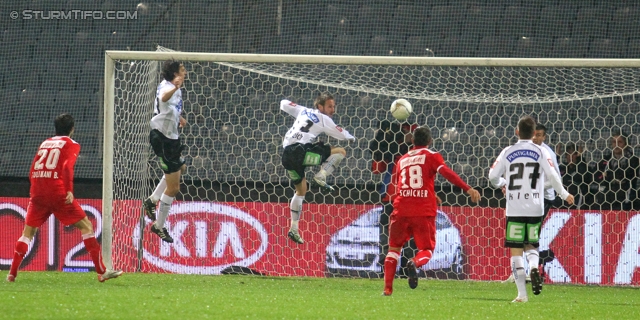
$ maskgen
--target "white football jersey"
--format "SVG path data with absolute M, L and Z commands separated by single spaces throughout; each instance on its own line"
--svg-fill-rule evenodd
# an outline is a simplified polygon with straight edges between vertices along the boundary
M 179 138 L 179 133 L 178 128 L 183 105 L 182 94 L 180 89 L 175 91 L 171 98 L 165 102 L 162 102 L 162 97 L 164 93 L 175 88 L 175 85 L 165 79 L 157 86 L 156 97 L 154 104 L 154 117 L 150 120 L 151 128 L 158 130 L 166 137 L 174 140 Z
M 553 167 L 553 162 L 546 148 L 536 145 L 530 140 L 519 140 L 517 143 L 504 149 L 493 164 L 489 172 L 489 180 L 494 187 L 499 188 L 506 185 L 506 216 L 531 217 L 543 216 L 544 210 L 544 189 L 545 179 L 549 179 L 553 187 L 564 201 L 570 193 L 563 187 L 559 176 Z
M 541 146 L 546 148 L 553 162 L 553 166 L 559 177 L 561 177 L 559 166 L 557 161 L 557 157 L 555 151 L 552 150 L 550 146 L 543 142 Z M 552 186 L 547 185 L 546 187 L 545 185 L 545 199 L 550 200 L 554 200 L 556 196 L 555 191 Z
M 291 115 L 296 118 L 295 122 L 285 135 L 283 142 L 283 148 L 292 144 L 299 143 L 303 144 L 315 142 L 318 135 L 324 133 L 339 140 L 355 140 L 355 138 L 346 130 L 335 124 L 331 118 L 323 114 L 318 110 L 304 107 L 296 104 L 288 100 L 282 100 L 280 108 Z

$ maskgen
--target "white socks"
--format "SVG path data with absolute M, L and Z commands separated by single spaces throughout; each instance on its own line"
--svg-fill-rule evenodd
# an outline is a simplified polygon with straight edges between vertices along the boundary
M 298 229 L 298 225 L 301 215 L 303 201 L 305 197 L 303 196 L 299 196 L 294 194 L 293 198 L 292 198 L 290 203 L 291 219 L 291 230 L 293 231 L 297 231 Z
M 524 260 L 522 256 L 511 256 L 511 264 L 518 292 L 518 297 L 521 298 L 527 297 L 526 286 L 526 276 L 524 268 Z
M 166 188 L 166 180 L 164 176 L 162 178 L 156 187 L 156 188 L 153 193 L 150 197 L 154 204 L 159 201 L 162 195 Z
M 25 244 L 29 245 L 31 241 L 32 240 L 27 237 L 23 236 L 22 236 L 17 240 L 20 242 L 27 243 Z
M 327 175 L 331 175 L 334 170 L 340 163 L 344 158 L 344 156 L 340 153 L 335 153 L 328 157 L 326 161 L 321 165 L 321 171 L 324 170 L 326 174 Z
M 529 250 L 525 251 L 526 256 L 529 266 L 529 270 L 531 270 L 534 268 L 538 268 L 539 264 L 539 255 L 538 251 L 534 249 L 535 250 Z
M 165 222 L 170 210 L 172 202 L 175 200 L 175 197 L 171 197 L 165 194 L 161 194 L 163 195 L 160 198 L 160 203 L 159 210 L 155 224 L 158 229 L 160 229 L 164 228 L 164 226 Z

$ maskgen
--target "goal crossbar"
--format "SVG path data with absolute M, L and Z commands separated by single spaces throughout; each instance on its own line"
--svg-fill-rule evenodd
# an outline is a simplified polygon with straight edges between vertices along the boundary
M 640 67 L 640 59 L 575 59 L 569 58 L 565 59 L 545 58 L 468 58 L 446 57 L 398 57 L 376 56 L 292 55 L 264 54 L 205 53 L 179 52 L 120 51 L 106 51 L 106 58 L 113 60 L 165 60 L 173 58 L 177 60 L 200 61 L 261 63 L 323 64 L 360 65 L 362 64 L 373 65 L 434 66 L 497 67 L 553 67 L 576 68 L 629 68 Z

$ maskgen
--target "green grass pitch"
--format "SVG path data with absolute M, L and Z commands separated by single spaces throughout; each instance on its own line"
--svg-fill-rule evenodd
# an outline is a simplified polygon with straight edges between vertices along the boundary
M 534 297 L 528 284 L 529 303 L 515 304 L 510 302 L 516 295 L 515 285 L 492 282 L 421 280 L 417 289 L 410 290 L 405 279 L 396 279 L 393 296 L 387 297 L 381 296 L 384 281 L 380 279 L 310 278 L 242 276 L 213 276 L 133 273 L 102 283 L 97 282 L 95 273 L 21 272 L 15 283 L 4 282 L 7 272 L 0 273 L 3 280 L 0 285 L 0 319 L 234 319 L 241 318 L 264 319 L 350 319 L 355 318 L 378 319 L 477 319 L 481 318 L 500 319 L 640 319 L 640 288 L 566 285 L 546 285 L 541 295 Z

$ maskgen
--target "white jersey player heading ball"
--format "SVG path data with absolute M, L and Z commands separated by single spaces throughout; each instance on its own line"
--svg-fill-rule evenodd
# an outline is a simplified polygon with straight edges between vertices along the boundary
M 326 177 L 332 173 L 346 155 L 345 149 L 340 147 L 332 147 L 316 140 L 319 135 L 323 133 L 339 140 L 349 140 L 354 141 L 355 139 L 349 132 L 334 123 L 332 117 L 336 109 L 336 105 L 333 96 L 327 93 L 323 93 L 316 98 L 314 102 L 315 109 L 304 107 L 288 100 L 282 100 L 280 105 L 281 109 L 297 119 L 285 135 L 283 142 L 284 151 L 282 157 L 282 163 L 295 187 L 295 193 L 290 203 L 291 215 L 291 225 L 288 236 L 291 240 L 299 244 L 305 243 L 299 234 L 298 227 L 304 198 L 307 191 L 307 184 L 305 176 L 305 167 L 321 165 L 321 169 L 314 177 L 312 182 L 325 191 L 332 192 L 333 188 L 326 181 Z

